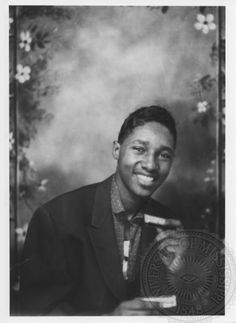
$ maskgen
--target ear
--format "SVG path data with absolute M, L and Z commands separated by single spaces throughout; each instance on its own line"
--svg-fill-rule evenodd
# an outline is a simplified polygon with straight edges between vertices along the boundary
M 120 147 L 120 143 L 119 145 L 118 141 L 114 141 L 113 143 L 113 147 L 112 154 L 114 158 L 114 159 L 118 160 L 119 159 Z

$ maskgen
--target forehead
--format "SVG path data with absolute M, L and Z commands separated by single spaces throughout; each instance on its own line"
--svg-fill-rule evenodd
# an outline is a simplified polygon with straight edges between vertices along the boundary
M 172 147 L 174 146 L 174 139 L 168 128 L 158 122 L 152 121 L 136 127 L 131 132 L 124 141 L 124 143 L 129 143 L 133 142 L 137 140 L 142 141 L 149 143 L 156 143 L 167 144 Z

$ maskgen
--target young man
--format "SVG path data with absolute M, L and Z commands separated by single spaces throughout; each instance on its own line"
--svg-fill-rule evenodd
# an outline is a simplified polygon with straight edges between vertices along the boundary
M 180 220 L 172 219 L 169 209 L 152 199 L 151 195 L 167 178 L 173 161 L 176 142 L 176 129 L 174 119 L 166 109 L 156 106 L 142 107 L 130 114 L 123 124 L 118 137 L 113 146 L 113 155 L 117 162 L 116 173 L 103 182 L 83 187 L 77 190 L 62 195 L 45 204 L 36 211 L 30 223 L 25 243 L 22 261 L 19 300 L 23 314 L 42 315 L 144 315 L 153 314 L 153 306 L 148 302 L 144 302 L 140 299 L 139 280 L 139 272 L 141 260 L 148 245 L 155 239 L 160 242 L 160 250 L 164 248 L 178 257 L 182 251 L 178 245 L 177 240 L 176 230 L 157 229 L 153 226 L 145 224 L 144 214 L 148 214 L 166 218 L 169 224 L 177 228 L 181 226 Z M 167 265 L 171 268 L 171 262 Z

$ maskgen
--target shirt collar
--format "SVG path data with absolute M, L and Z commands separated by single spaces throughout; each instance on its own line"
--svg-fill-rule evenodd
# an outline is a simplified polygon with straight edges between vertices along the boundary
M 112 212 L 115 214 L 125 213 L 125 209 L 121 200 L 120 197 L 119 189 L 115 178 L 115 175 L 113 175 L 111 185 L 111 202 Z

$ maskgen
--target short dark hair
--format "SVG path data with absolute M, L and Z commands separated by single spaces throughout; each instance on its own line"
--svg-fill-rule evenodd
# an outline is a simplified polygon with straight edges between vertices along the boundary
M 121 145 L 127 137 L 132 133 L 133 129 L 148 122 L 153 122 L 151 121 L 157 122 L 165 126 L 169 130 L 173 137 L 174 141 L 174 145 L 176 146 L 177 137 L 177 133 L 175 121 L 173 117 L 167 109 L 160 106 L 154 106 L 142 107 L 131 113 L 125 120 L 121 127 L 118 137 L 118 141 Z

